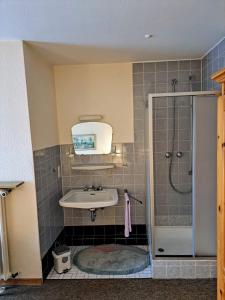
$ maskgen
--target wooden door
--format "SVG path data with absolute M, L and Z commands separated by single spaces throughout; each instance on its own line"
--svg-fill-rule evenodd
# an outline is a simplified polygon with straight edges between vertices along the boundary
M 225 165 L 225 139 L 224 135 L 225 129 L 224 131 L 225 125 L 225 97 L 221 95 L 218 99 L 218 131 L 217 154 L 217 181 L 218 179 L 217 188 L 217 277 L 218 282 L 217 286 L 218 292 L 218 299 L 225 299 L 225 205 L 224 201 L 225 197 L 225 181 L 224 183 L 225 178 L 224 174 L 225 170 L 224 163 Z
M 217 131 L 217 299 L 221 300 L 225 300 L 225 68 L 212 76 L 212 79 L 221 84 L 222 90 L 221 96 L 218 97 L 218 108 Z

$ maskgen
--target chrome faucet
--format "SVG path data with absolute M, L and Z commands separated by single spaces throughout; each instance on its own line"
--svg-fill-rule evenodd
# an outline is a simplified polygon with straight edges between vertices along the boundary
M 86 185 L 83 187 L 83 191 L 88 191 L 89 189 L 88 185 Z
M 102 191 L 103 189 L 104 188 L 100 185 L 97 187 L 93 186 L 95 185 L 90 186 L 86 185 L 83 187 L 83 191 L 87 191 L 91 190 L 96 191 Z
M 99 185 L 97 188 L 98 191 L 102 191 L 103 189 L 102 185 Z
M 92 190 L 94 191 L 98 189 L 93 185 L 91 186 L 85 185 L 83 189 L 83 191 L 87 191 Z

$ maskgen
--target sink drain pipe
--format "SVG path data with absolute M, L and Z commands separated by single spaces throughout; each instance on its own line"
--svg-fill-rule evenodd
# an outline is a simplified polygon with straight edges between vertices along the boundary
M 91 215 L 91 221 L 94 222 L 96 218 L 96 209 L 90 209 Z

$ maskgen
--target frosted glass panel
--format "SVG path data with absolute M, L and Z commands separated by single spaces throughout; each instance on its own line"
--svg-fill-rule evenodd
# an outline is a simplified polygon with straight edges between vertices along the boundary
M 217 101 L 215 97 L 209 96 L 200 97 L 194 97 L 193 105 L 194 107 L 193 139 L 194 137 L 193 150 L 194 167 L 193 170 L 193 196 L 194 194 L 193 202 L 194 225 L 195 243 L 195 254 L 199 256 L 212 256 L 216 255 L 216 189 L 217 185 L 216 178 L 216 163 L 217 141 Z

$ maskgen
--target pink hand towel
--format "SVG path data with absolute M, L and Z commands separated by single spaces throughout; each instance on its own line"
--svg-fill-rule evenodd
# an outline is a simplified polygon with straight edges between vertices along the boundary
M 129 197 L 127 193 L 124 194 L 125 198 L 125 226 L 124 233 L 125 237 L 129 237 L 129 233 L 132 231 L 131 224 L 131 219 L 130 202 Z

